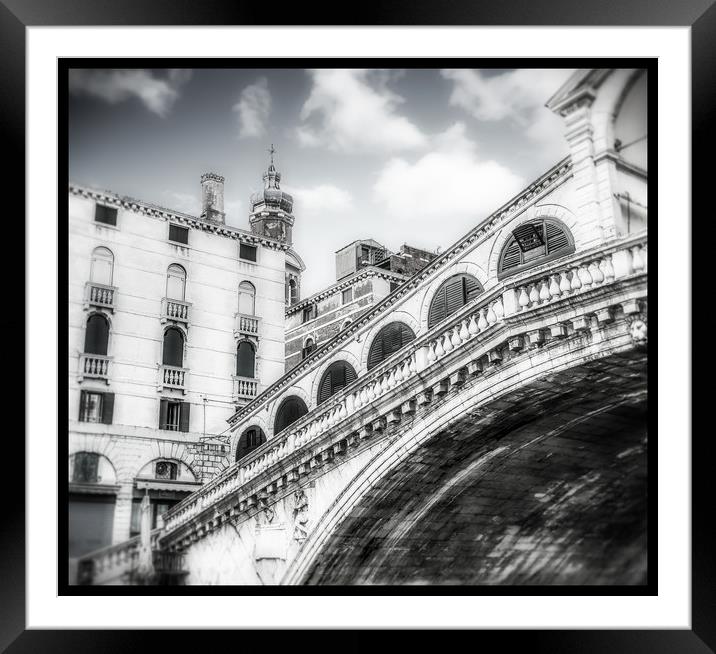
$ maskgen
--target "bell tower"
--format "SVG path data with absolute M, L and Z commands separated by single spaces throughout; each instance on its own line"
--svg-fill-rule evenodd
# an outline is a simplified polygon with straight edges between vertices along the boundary
M 268 151 L 270 155 L 270 162 L 267 170 L 263 176 L 264 187 L 262 191 L 252 194 L 250 201 L 251 207 L 249 218 L 251 231 L 255 234 L 275 239 L 292 245 L 292 229 L 295 219 L 292 213 L 293 207 L 293 197 L 280 189 L 281 175 L 276 169 L 274 162 L 274 155 L 276 151 L 272 143 Z

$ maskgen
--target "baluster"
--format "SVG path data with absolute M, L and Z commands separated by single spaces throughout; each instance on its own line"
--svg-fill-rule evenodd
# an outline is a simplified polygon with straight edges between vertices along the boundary
M 551 276 L 550 279 L 549 292 L 550 296 L 554 299 L 558 298 L 561 294 L 560 288 L 556 281 L 556 276 Z
M 589 270 L 594 284 L 601 284 L 604 280 L 604 275 L 598 266 L 597 262 L 592 262 L 589 267 Z
M 451 351 L 454 349 L 451 341 L 450 332 L 445 332 L 442 337 L 443 341 L 442 345 L 443 349 L 446 353 Z
M 477 324 L 478 327 L 480 331 L 484 331 L 488 326 L 487 319 L 486 321 L 485 311 L 483 307 L 479 312 L 479 318 Z
M 582 284 L 578 274 L 578 269 L 575 267 L 572 272 L 571 286 L 572 290 L 577 291 L 582 287 Z
M 403 378 L 400 366 L 397 366 L 395 370 L 394 377 L 395 383 L 398 384 L 403 381 Z
M 437 340 L 436 338 L 435 350 L 435 354 L 436 358 L 438 358 L 442 357 L 445 353 L 441 343 L 441 339 L 439 337 Z
M 456 325 L 453 329 L 453 334 L 452 332 L 451 340 L 450 338 L 453 347 L 457 347 L 461 345 L 462 341 L 460 337 L 459 330 L 457 326 Z
M 412 353 L 409 359 L 409 367 L 411 375 L 416 373 L 416 353 Z
M 431 363 L 437 360 L 437 355 L 435 347 L 435 342 L 430 342 L 428 349 L 427 358 L 428 362 Z
M 470 337 L 470 333 L 468 329 L 468 324 L 466 319 L 461 322 L 461 326 L 459 334 L 461 341 L 467 341 Z
M 542 280 L 540 287 L 539 296 L 541 302 L 546 303 L 551 297 L 548 284 L 549 280 L 545 279 L 546 280 Z
M 518 303 L 523 310 L 530 304 L 530 299 L 526 292 L 526 288 L 521 286 L 519 296 Z
M 489 305 L 486 314 L 486 319 L 489 325 L 494 325 L 497 321 L 497 317 L 492 306 L 493 305 Z
M 499 320 L 504 317 L 504 309 L 501 298 L 499 298 L 493 303 L 493 307 L 496 318 Z
M 592 283 L 592 278 L 587 267 L 582 265 L 579 269 L 579 275 L 584 287 L 589 287 Z
M 559 284 L 559 289 L 562 294 L 569 294 L 572 290 L 570 281 L 568 275 L 568 271 L 564 271 L 558 274 L 560 279 Z
M 468 328 L 469 333 L 473 336 L 479 333 L 480 330 L 477 323 L 475 319 L 475 315 L 474 314 L 470 316 L 470 320 Z
M 530 291 L 529 296 L 530 304 L 531 306 L 539 303 L 539 294 L 537 290 L 537 288 L 535 284 L 533 284 Z

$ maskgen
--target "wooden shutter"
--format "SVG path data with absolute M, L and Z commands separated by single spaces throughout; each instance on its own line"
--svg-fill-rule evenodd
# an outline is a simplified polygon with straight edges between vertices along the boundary
M 428 328 L 430 328 L 442 321 L 446 316 L 446 300 L 445 287 L 441 286 L 436 293 L 431 303 L 429 313 L 428 324 Z
M 180 405 L 180 418 L 179 431 L 188 432 L 189 430 L 190 402 L 181 402 Z
M 78 420 L 83 422 L 87 400 L 87 391 L 81 391 L 79 410 L 79 416 Z
M 289 426 L 305 414 L 308 410 L 304 402 L 300 398 L 294 397 L 290 397 L 283 401 L 277 413 L 275 421 L 274 432 L 278 433 Z
M 160 408 L 159 429 L 167 429 L 168 405 L 168 399 L 160 399 Z
M 567 248 L 571 245 L 568 237 L 564 230 L 554 223 L 546 222 L 546 231 L 547 249 L 548 253 L 556 252 Z
M 471 301 L 477 297 L 483 292 L 483 288 L 477 279 L 467 274 L 464 279 L 465 279 L 465 304 Z
M 517 242 L 513 237 L 505 249 L 503 254 L 500 271 L 501 272 L 505 271 L 520 265 L 522 261 L 521 250 Z
M 464 279 L 461 276 L 456 279 L 450 280 L 445 284 L 446 306 L 446 312 L 444 318 L 454 313 L 464 305 L 465 301 Z
M 369 352 L 367 367 L 370 370 L 389 357 L 415 338 L 414 334 L 408 326 L 400 322 L 395 322 L 385 326 L 379 331 L 371 345 Z
M 332 385 L 333 371 L 329 368 L 324 375 L 322 379 L 319 387 L 318 400 L 318 404 L 322 403 L 329 398 L 332 393 Z
M 114 393 L 103 393 L 102 402 L 102 423 L 107 424 L 112 424 L 113 417 L 114 397 Z

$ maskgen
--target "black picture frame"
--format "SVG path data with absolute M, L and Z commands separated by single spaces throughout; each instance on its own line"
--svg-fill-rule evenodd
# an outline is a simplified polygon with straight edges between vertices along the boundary
M 601 26 L 691 26 L 692 61 L 692 211 L 706 210 L 710 153 L 715 144 L 713 121 L 709 118 L 716 108 L 716 86 L 712 80 L 716 57 L 716 8 L 711 0 L 690 0 L 677 3 L 626 0 L 614 5 L 592 0 L 577 3 L 558 0 L 540 4 L 526 0 L 504 0 L 498 3 L 460 1 L 434 3 L 399 0 L 388 4 L 362 3 L 354 8 L 354 23 L 364 25 Z M 0 78 L 0 122 L 7 165 L 5 176 L 8 202 L 14 204 L 8 215 L 25 215 L 25 195 L 16 190 L 25 188 L 25 27 L 36 26 L 190 25 L 340 25 L 340 5 L 318 2 L 307 5 L 297 3 L 279 11 L 269 4 L 232 3 L 210 0 L 188 4 L 171 0 L 98 2 L 91 0 L 0 0 L 0 50 L 3 54 Z M 711 519 L 710 440 L 704 431 L 692 441 L 692 609 L 691 630 L 585 630 L 487 631 L 480 635 L 481 646 L 524 647 L 547 652 L 716 652 L 716 573 L 714 527 Z M 0 557 L 0 650 L 10 652 L 123 651 L 137 642 L 133 631 L 26 630 L 24 503 L 16 497 L 5 506 Z M 5 342 L 17 344 L 19 334 L 25 334 L 23 285 L 15 284 L 8 291 L 8 301 L 14 310 L 0 322 Z M 150 632 L 142 636 L 142 645 L 167 647 L 172 640 L 182 643 L 172 649 L 185 650 L 207 645 L 204 635 L 184 631 L 173 634 Z M 5 456 L 19 462 L 24 460 L 24 445 L 18 437 L 5 439 Z M 423 646 L 439 645 L 443 642 L 440 634 L 418 634 Z M 24 242 L 23 222 L 14 220 L 18 242 Z M 357 635 L 348 646 L 357 651 L 367 636 Z M 17 360 L 12 369 L 20 370 L 21 349 L 13 346 Z M 14 482 L 16 493 L 25 484 Z M 694 387 L 696 405 L 700 388 Z M 14 374 L 13 387 L 21 385 Z

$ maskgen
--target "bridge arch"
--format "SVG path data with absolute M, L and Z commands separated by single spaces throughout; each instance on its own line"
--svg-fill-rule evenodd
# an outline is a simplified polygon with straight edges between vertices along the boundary
M 303 546 L 284 574 L 281 584 L 324 583 L 368 583 L 393 583 L 370 570 L 375 563 L 385 573 L 388 551 L 407 551 L 408 532 L 419 533 L 422 518 L 434 520 L 468 482 L 478 483 L 483 472 L 511 465 L 512 480 L 527 476 L 519 467 L 522 456 L 539 454 L 547 472 L 540 488 L 521 488 L 531 507 L 541 511 L 541 493 L 584 486 L 586 503 L 593 497 L 602 512 L 616 496 L 601 497 L 610 481 L 614 462 L 624 461 L 639 471 L 632 486 L 626 468 L 614 472 L 615 488 L 626 488 L 630 493 L 625 511 L 641 510 L 640 493 L 644 491 L 646 435 L 634 432 L 628 441 L 612 438 L 601 469 L 578 468 L 576 474 L 561 479 L 558 473 L 566 467 L 555 447 L 566 456 L 579 446 L 566 431 L 585 423 L 585 434 L 601 419 L 630 420 L 629 425 L 643 425 L 646 396 L 646 352 L 633 347 L 628 336 L 597 357 L 594 348 L 585 348 L 573 356 L 530 356 L 530 365 L 507 366 L 496 371 L 492 382 L 449 396 L 416 419 L 383 449 L 379 448 L 318 518 Z M 619 554 L 627 557 L 634 553 L 637 584 L 646 570 L 639 546 L 643 535 L 640 523 Z M 418 501 L 410 500 L 427 466 L 440 472 Z M 509 524 L 503 530 L 486 528 L 492 546 L 499 548 L 500 538 L 510 536 Z M 342 566 L 354 566 L 343 579 L 332 578 L 330 570 L 340 570 Z M 453 459 L 446 460 L 441 445 L 456 448 Z M 439 461 L 456 467 L 444 478 Z M 600 441 L 593 438 L 588 445 L 600 454 Z M 432 467 L 426 457 L 432 452 L 438 454 Z M 574 378 L 579 380 L 579 398 L 575 397 Z M 504 578 L 494 583 L 525 583 Z M 514 388 L 517 375 L 526 385 Z M 390 511 L 381 499 L 392 502 Z M 400 507 L 407 502 L 411 505 L 404 512 Z M 366 566 L 356 562 L 367 556 Z M 405 577 L 395 583 L 411 583 Z M 530 403 L 524 402 L 525 393 L 531 397 Z M 600 437 L 610 431 L 601 429 Z M 546 513 L 538 519 L 548 520 Z
M 439 275 L 435 279 L 425 291 L 422 298 L 420 310 L 420 332 L 428 330 L 430 308 L 435 295 L 443 284 L 452 277 L 458 275 L 469 275 L 475 278 L 480 285 L 482 294 L 488 283 L 488 278 L 482 267 L 475 263 L 470 261 L 461 261 L 450 266 Z

